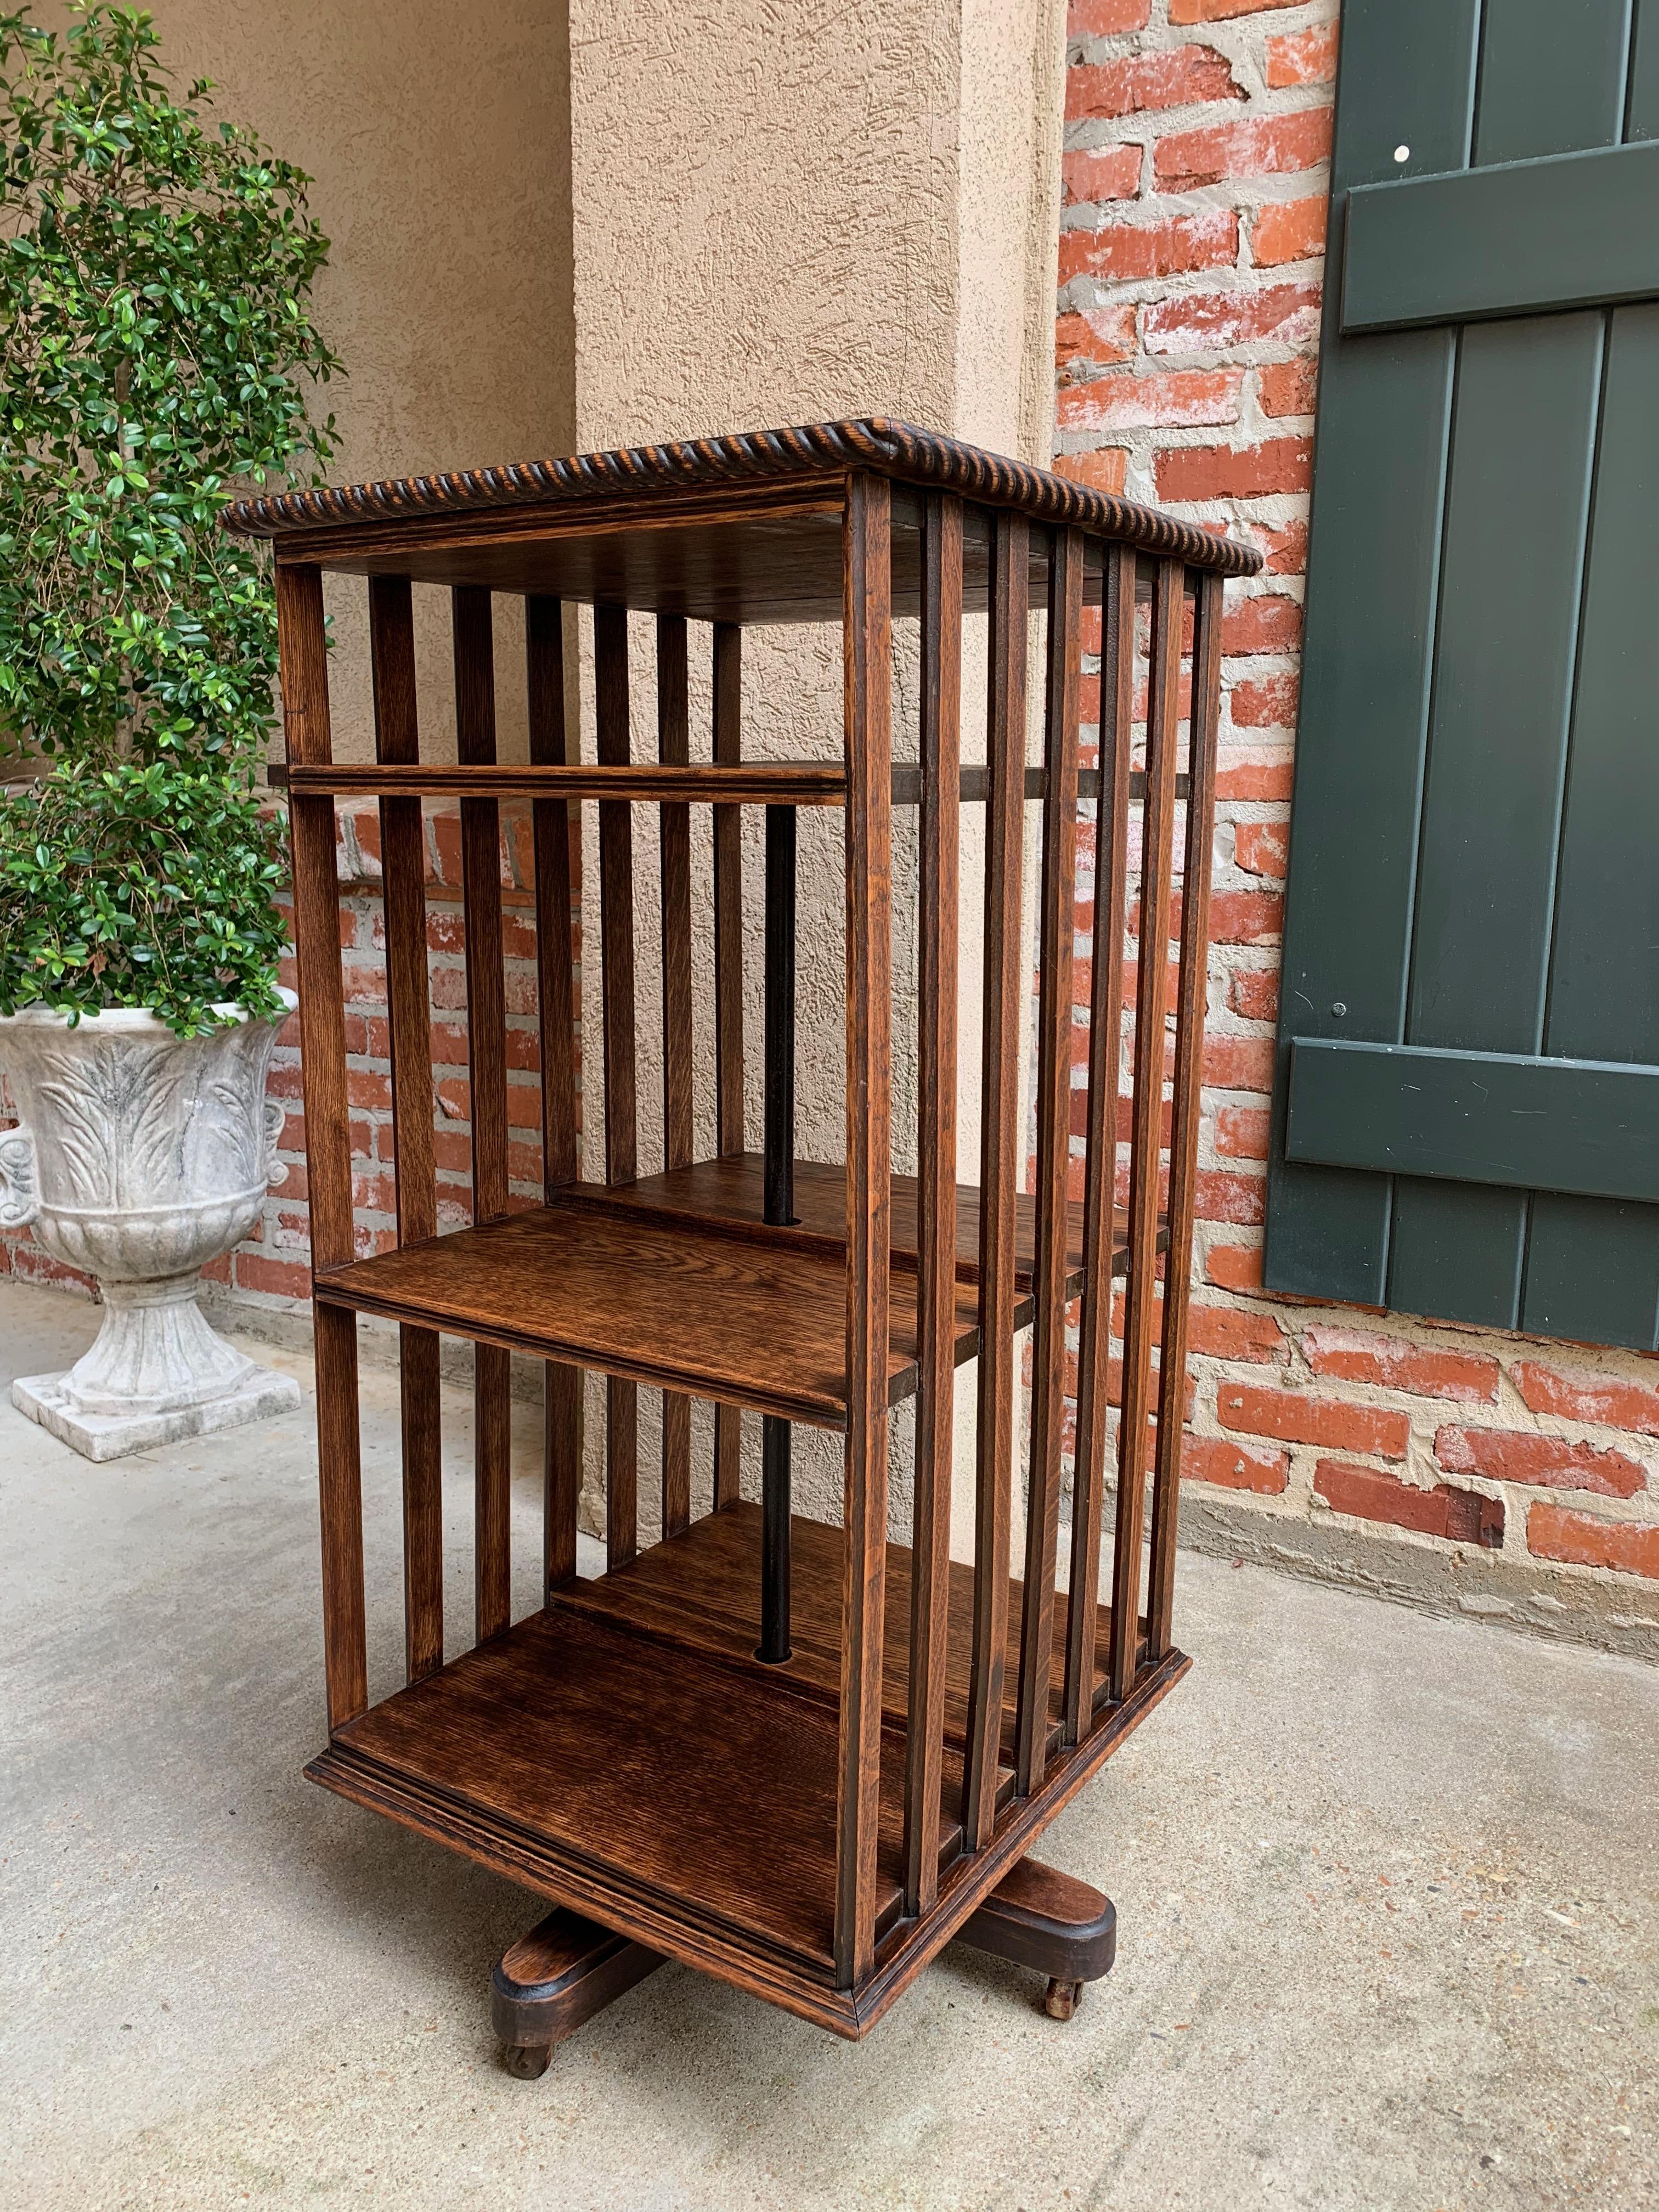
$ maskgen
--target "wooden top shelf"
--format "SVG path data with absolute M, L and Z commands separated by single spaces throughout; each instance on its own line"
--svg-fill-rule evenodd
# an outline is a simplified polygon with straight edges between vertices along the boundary
M 578 1364 L 621 1377 L 834 1428 L 844 1425 L 847 1398 L 844 1170 L 805 1161 L 796 1165 L 797 1228 L 768 1228 L 761 1222 L 763 1163 L 751 1153 L 610 1188 L 574 1185 L 556 1203 L 318 1273 L 319 1301 Z M 915 1182 L 894 1176 L 891 1202 L 893 1248 L 888 1365 L 890 1403 L 908 1395 L 916 1385 Z M 959 1189 L 956 1362 L 977 1352 L 978 1191 Z M 1016 1237 L 1020 1291 L 1014 1326 L 1029 1322 L 1035 1206 L 1028 1196 L 1018 1203 Z M 1071 1208 L 1068 1262 L 1073 1291 L 1081 1286 L 1081 1207 Z M 1121 1213 L 1114 1225 L 1115 1267 L 1127 1247 Z

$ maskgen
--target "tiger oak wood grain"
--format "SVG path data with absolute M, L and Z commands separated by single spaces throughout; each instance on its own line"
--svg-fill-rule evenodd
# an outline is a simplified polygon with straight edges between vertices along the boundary
M 1120 1699 L 1128 1692 L 1139 1657 L 1133 1626 L 1139 1618 L 1148 1425 L 1152 1410 L 1151 1352 L 1155 1319 L 1157 1212 L 1160 1182 L 1168 956 L 1171 896 L 1174 784 L 1177 744 L 1182 614 L 1182 576 L 1179 563 L 1161 563 L 1152 613 L 1147 715 L 1147 793 L 1142 830 L 1143 858 L 1138 962 L 1129 1211 L 1130 1252 L 1126 1283 L 1113 1589 L 1112 1694 Z
M 1021 976 L 1022 814 L 1027 732 L 1026 677 L 1029 635 L 1027 526 L 1024 517 L 1003 512 L 995 515 L 988 720 L 991 792 L 986 826 L 984 1000 L 981 1100 L 981 1114 L 980 1332 L 988 1353 L 979 1363 L 975 1492 L 973 1710 L 964 1784 L 963 1827 L 968 1846 L 977 1850 L 989 1840 L 995 1811 L 996 1744 L 1002 1701 L 1012 1478 L 1015 1382 L 1012 1342 L 1015 1300 L 1014 1200 L 1019 1180 L 1018 1062 Z
M 1135 582 L 1133 559 L 1115 545 L 1103 550 L 1100 750 L 1104 793 L 1097 807 L 1084 1198 L 1084 1283 L 1079 1328 L 1079 1364 L 1069 1583 L 1086 1601 L 1072 1617 L 1066 1647 L 1066 1742 L 1073 1744 L 1090 1724 L 1087 1664 L 1077 1633 L 1100 1583 L 1111 1331 L 1111 1278 L 1127 1266 L 1127 1213 L 1115 1206 L 1122 1020 L 1122 957 L 1128 867 L 1135 678 Z
M 380 807 L 396 1208 L 398 1243 L 415 1243 L 436 1234 L 436 1200 L 425 900 L 425 834 L 420 800 L 411 798 L 383 798 Z M 417 1680 L 443 1663 L 442 1549 L 439 1344 L 435 1332 L 404 1326 L 399 1333 L 406 1673 Z M 407 579 L 379 575 L 369 583 L 369 633 L 377 758 L 383 763 L 417 763 L 419 749 L 412 595 Z
M 853 1991 L 833 1987 L 833 1972 L 744 1931 L 707 1906 L 636 1878 L 590 1848 L 572 1849 L 514 1814 L 401 1770 L 394 1760 L 336 1741 L 309 1765 L 307 1777 L 604 1924 L 853 2040 L 864 2036 L 1027 1852 L 1036 1836 L 1155 1708 L 1191 1663 L 1176 1651 L 1141 1671 L 1129 1699 L 1110 1708 L 1088 1741 L 1055 1759 L 1039 1794 L 1010 1805 L 996 1834 L 981 1850 L 959 1853 L 957 1831 L 949 1827 L 943 1840 L 939 1896 L 933 1912 L 918 1919 L 902 1919 L 890 1907 L 883 1915 L 872 1973 Z M 535 1696 L 532 1680 L 507 1684 L 484 1730 L 468 1729 L 469 1760 L 488 1765 L 495 1732 L 511 1737 L 514 1726 L 512 1699 Z M 771 1875 L 765 1837 L 751 1838 L 745 1879 L 761 1891 Z M 693 1781 L 701 1771 L 702 1731 L 678 1745 L 678 1765 Z M 490 1662 L 532 1622 L 468 1658 Z M 897 1771 L 892 1773 L 891 1863 L 896 1865 Z M 723 1870 L 745 1878 L 740 1850 Z M 400 1699 L 419 1694 L 446 1677 L 396 1693 Z M 727 1678 L 712 1671 L 707 1686 L 717 1692 Z M 888 1761 L 884 1759 L 884 1805 L 889 1801 Z
M 560 1593 L 557 1601 L 625 1626 L 671 1647 L 685 1648 L 747 1671 L 761 1666 L 752 1655 L 759 1625 L 760 1512 L 755 1503 L 742 1500 L 728 1511 L 696 1522 L 678 1539 L 644 1550 L 626 1569 L 591 1582 L 578 1581 Z M 840 1530 L 796 1515 L 792 1519 L 792 1549 L 796 1563 L 792 1660 L 764 1670 L 804 1694 L 833 1704 L 839 1696 Z M 965 1745 L 971 1668 L 972 1568 L 964 1561 L 949 1561 L 945 1633 L 938 1647 L 942 1741 L 959 1753 Z M 885 1558 L 882 1725 L 890 1731 L 906 1729 L 912 1684 L 910 1621 L 914 1584 L 912 1549 L 890 1541 Z M 1000 1741 L 1000 1794 L 1012 1782 L 1015 1663 L 1008 1663 Z M 1022 1584 L 1012 1580 L 1005 1660 L 1017 1663 Z M 1097 1612 L 1095 1692 L 1103 1694 L 1109 1615 L 1103 1608 Z M 1056 1652 L 1050 1679 L 1049 1728 L 1057 1743 L 1064 1654 Z M 1055 1595 L 1056 1619 L 1064 1626 L 1070 1620 L 1066 1593 Z
M 743 1151 L 744 1140 L 742 846 L 741 813 L 733 805 L 716 805 L 713 817 L 715 1066 L 717 1151 L 723 1157 Z M 740 765 L 742 745 L 742 630 L 734 621 L 716 622 L 713 630 L 712 757 L 714 766 L 728 772 Z M 718 1511 L 738 1496 L 741 1440 L 741 1413 L 734 1404 L 717 1403 L 714 1416 L 713 1504 Z M 839 562 L 841 516 L 836 507 L 836 555 Z M 845 763 L 839 763 L 844 794 Z
M 670 1170 L 689 1165 L 693 1155 L 693 1036 L 690 810 L 684 804 L 663 804 L 659 812 L 660 931 L 662 980 L 665 1166 Z M 688 639 L 684 618 L 666 613 L 657 618 L 658 758 L 664 766 L 685 767 L 690 760 Z M 682 1393 L 665 1394 L 662 1411 L 661 1525 L 665 1535 L 679 1532 L 690 1520 L 690 1401 Z
M 905 1910 L 913 1915 L 931 1908 L 937 1893 L 938 1845 L 951 1585 L 949 1548 L 954 1442 L 955 1289 L 958 1243 L 957 1140 L 960 759 L 963 517 L 958 499 L 938 494 L 927 501 L 924 521 L 921 756 L 924 783 L 919 831 L 918 1175 L 915 1185 L 918 1364 L 912 1580 L 906 1752 L 904 1881 Z M 898 1208 L 890 1177 L 890 1241 L 899 1242 Z
M 623 1379 L 834 1428 L 844 1426 L 848 1398 L 845 1258 L 797 1249 L 787 1229 L 757 1236 L 655 1221 L 605 1202 L 594 1205 L 572 1198 L 411 1248 L 380 1255 L 318 1279 L 317 1297 L 330 1304 L 431 1327 L 538 1357 L 563 1359 Z M 890 1404 L 909 1394 L 915 1376 L 914 1277 L 894 1276 L 886 1387 Z M 957 1285 L 957 1363 L 975 1356 L 978 1320 L 972 1287 Z M 774 1334 L 779 1313 L 790 1315 L 788 1334 Z
M 1193 647 L 1192 708 L 1189 728 L 1190 786 L 1182 866 L 1182 910 L 1170 1158 L 1167 1279 L 1186 1285 L 1189 1280 L 1196 1199 L 1197 1153 L 1201 1109 L 1203 1023 L 1208 972 L 1208 925 L 1219 712 L 1221 596 L 1218 580 L 1207 574 L 1199 580 Z M 1170 1648 L 1188 1357 L 1188 1299 L 1165 1296 L 1164 1304 L 1148 1587 L 1149 1654 L 1155 1659 Z
M 460 804 L 472 1167 L 472 1206 L 475 1223 L 497 1220 L 506 1212 L 507 1198 L 505 995 L 499 809 L 493 798 L 466 798 Z M 480 1341 L 474 1354 L 476 1634 L 480 1643 L 501 1632 L 510 1617 L 510 1363 L 502 1347 Z M 489 592 L 459 586 L 451 592 L 458 758 L 466 765 L 493 765 L 496 750 L 492 607 Z
M 605 1176 L 607 1182 L 629 1182 L 637 1172 L 637 1133 L 635 955 L 631 808 L 622 800 L 601 801 L 599 814 Z M 606 1386 L 606 1543 L 609 1563 L 618 1565 L 635 1554 L 638 1539 L 638 1400 L 635 1384 L 608 1372 Z M 627 767 L 631 755 L 627 613 L 623 606 L 603 605 L 593 614 L 595 713 L 599 759 L 606 768 Z
M 538 1056 L 541 1083 L 544 1194 L 550 1197 L 578 1176 L 577 1057 L 572 915 L 571 817 L 565 799 L 538 797 L 532 809 L 537 958 Z M 581 1378 L 580 1370 L 560 1362 L 544 1365 L 544 1588 L 550 1591 L 574 1576 L 580 1468 Z M 532 764 L 563 763 L 567 756 L 563 607 L 556 599 L 533 597 L 526 605 L 528 744 Z
M 1025 1568 L 1020 1626 L 1016 1789 L 1022 1796 L 1040 1785 L 1047 1755 L 1049 1683 L 1053 1651 L 1066 1358 L 1066 1268 L 1078 804 L 1084 553 L 1080 532 L 1058 533 L 1049 568 L 1044 747 L 1048 792 L 1044 802 L 1040 906 L 1038 1063 L 1036 1162 L 1037 1228 Z
M 338 921 L 339 895 L 332 804 L 311 797 L 291 804 L 289 817 L 313 1267 L 349 1261 L 354 1250 L 351 1153 Z M 333 1313 L 318 1322 L 315 1343 L 325 1681 L 331 1729 L 361 1711 L 368 1700 L 356 1323 L 349 1314 Z M 311 566 L 287 568 L 276 581 L 281 684 L 286 749 L 289 763 L 327 764 L 332 753 L 321 574 Z
M 872 1966 L 878 1905 L 883 1599 L 887 1511 L 890 1272 L 890 1262 L 891 937 L 890 804 L 891 736 L 890 489 L 885 478 L 854 474 L 848 481 L 843 578 L 844 723 L 848 793 L 845 833 L 846 1058 L 846 1448 L 842 1516 L 845 1556 L 841 1651 L 835 1960 L 838 1986 L 852 1987 Z

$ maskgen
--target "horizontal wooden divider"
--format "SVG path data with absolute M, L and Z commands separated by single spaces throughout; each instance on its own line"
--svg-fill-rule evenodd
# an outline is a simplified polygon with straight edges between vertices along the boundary
M 923 773 L 921 763 L 906 763 L 896 766 L 893 772 L 893 805 L 908 806 L 921 804 L 923 789 Z M 959 798 L 963 804 L 987 804 L 991 797 L 991 770 L 985 765 L 964 765 L 961 768 Z M 1097 769 L 1079 770 L 1076 796 L 1080 801 L 1094 801 L 1113 793 L 1111 778 Z M 1048 770 L 1044 765 L 1034 764 L 1025 769 L 1024 798 L 1027 804 L 1045 799 L 1048 794 Z M 1129 775 L 1129 797 L 1133 803 L 1144 803 L 1146 790 L 1145 771 L 1137 769 Z M 1188 779 L 1184 772 L 1176 778 L 1176 797 L 1181 800 L 1188 796 Z
M 342 797 L 444 797 L 652 802 L 671 805 L 842 806 L 845 799 L 845 770 L 833 763 L 747 763 L 734 767 L 693 762 L 688 765 L 512 764 L 483 768 L 449 764 L 406 766 L 356 764 L 287 768 L 273 763 L 267 772 L 270 787 Z M 923 767 L 915 762 L 897 763 L 891 771 L 891 803 L 899 806 L 920 805 L 923 793 Z M 981 805 L 991 799 L 990 770 L 983 765 L 963 766 L 959 802 Z M 1032 764 L 1024 772 L 1024 800 L 1042 801 L 1048 794 L 1047 769 Z M 1080 770 L 1077 796 L 1086 802 L 1098 799 L 1104 787 L 1099 769 Z M 1135 769 L 1130 778 L 1130 799 L 1140 804 L 1146 797 L 1145 773 Z M 1183 772 L 1175 781 L 1177 800 L 1188 796 L 1188 779 Z
M 289 768 L 284 777 L 271 770 L 271 782 L 297 793 L 331 793 L 337 796 L 396 796 L 486 798 L 498 800 L 537 798 L 617 801 L 841 806 L 845 798 L 846 775 L 841 763 L 751 763 L 732 768 L 696 762 L 684 767 L 652 764 L 438 764 L 402 768 L 366 764 Z

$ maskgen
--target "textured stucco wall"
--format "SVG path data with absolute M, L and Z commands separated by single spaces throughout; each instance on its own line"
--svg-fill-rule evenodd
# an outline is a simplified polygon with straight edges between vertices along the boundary
M 198 75 L 215 79 L 217 111 L 247 125 L 314 176 L 309 203 L 333 244 L 315 292 L 316 317 L 349 371 L 320 397 L 343 434 L 330 477 L 343 482 L 571 450 L 574 433 L 566 27 L 558 0 L 498 0 L 464 8 L 441 0 L 152 0 L 164 58 L 182 87 Z M 343 758 L 373 757 L 363 587 L 344 579 L 328 586 L 340 647 L 332 670 L 336 747 Z M 423 715 L 439 754 L 453 746 L 447 610 L 436 592 L 417 592 Z M 506 756 L 523 757 L 522 629 L 503 616 L 500 630 L 501 739 Z
M 925 0 L 865 0 L 836 12 L 771 1 L 635 7 L 621 26 L 611 8 L 574 0 L 571 10 L 572 173 L 578 441 L 584 447 L 866 412 L 898 414 L 1035 459 L 1047 459 L 1053 427 L 1049 379 L 1064 22 L 1058 0 L 973 0 L 944 10 Z M 828 812 L 801 817 L 799 861 L 798 1150 L 811 1158 L 844 1157 L 844 983 L 841 822 Z M 841 637 L 830 629 L 764 630 L 745 640 L 745 750 L 760 758 L 834 755 L 841 746 Z M 635 872 L 642 1162 L 660 1158 L 659 912 L 655 830 L 636 811 Z M 895 1154 L 900 1166 L 914 1160 L 915 818 L 900 817 L 895 835 Z M 751 1142 L 761 1131 L 763 823 L 757 811 L 746 823 L 746 1059 Z M 978 1038 L 975 852 L 964 853 L 963 1166 L 976 1156 Z M 799 1433 L 796 1495 L 803 1510 L 836 1518 L 842 1483 L 838 1445 Z M 696 1006 L 712 1008 L 709 832 L 693 817 Z M 895 755 L 915 757 L 915 624 L 896 633 Z M 649 625 L 634 625 L 635 749 L 654 743 Z M 984 656 L 969 623 L 964 746 L 983 757 Z M 698 1037 L 698 1149 L 713 1148 L 712 1043 L 704 1021 Z M 693 633 L 693 749 L 708 743 L 708 641 Z M 641 1405 L 641 1512 L 654 1511 L 655 1406 Z M 590 1172 L 598 1168 L 601 1072 L 592 1053 L 585 1070 Z M 895 1460 L 894 1523 L 908 1522 L 907 1414 L 900 1415 Z M 597 846 L 589 824 L 584 935 L 598 939 Z

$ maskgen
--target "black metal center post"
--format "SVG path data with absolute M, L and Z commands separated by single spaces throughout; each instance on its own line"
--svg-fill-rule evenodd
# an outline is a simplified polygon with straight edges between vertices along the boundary
M 793 805 L 769 805 L 765 811 L 764 1221 L 770 1225 L 793 1224 L 796 895 L 796 811 Z M 768 1663 L 781 1663 L 791 1657 L 791 1425 L 768 1414 L 763 1426 L 762 1638 L 756 1656 Z

